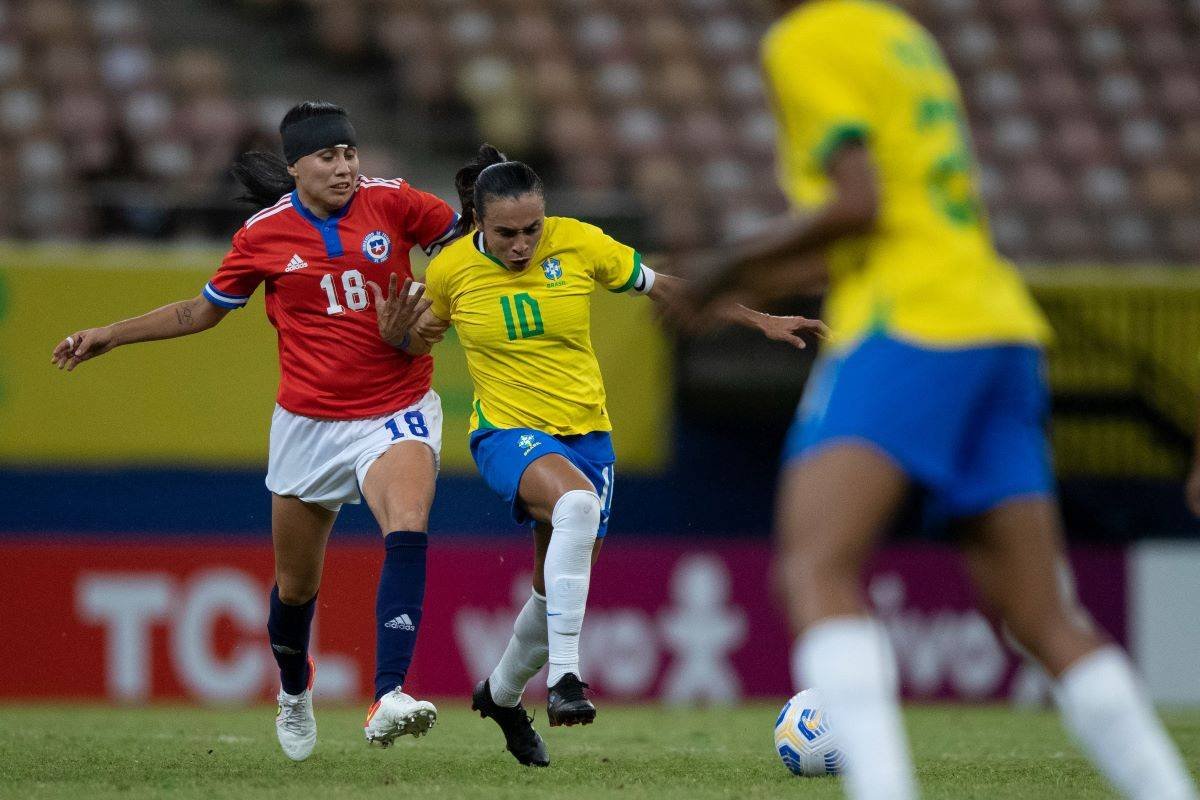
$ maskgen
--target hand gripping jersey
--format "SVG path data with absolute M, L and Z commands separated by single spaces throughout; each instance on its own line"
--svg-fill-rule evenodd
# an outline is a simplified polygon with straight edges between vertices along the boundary
M 1047 339 L 1050 330 L 1014 271 L 994 250 L 979 196 L 966 122 L 957 85 L 932 37 L 902 11 L 875 0 L 811 0 L 781 19 L 765 37 L 761 53 L 779 123 L 780 183 L 793 204 L 803 211 L 820 206 L 828 198 L 827 158 L 848 138 L 865 141 L 878 173 L 882 204 L 874 232 L 838 243 L 828 253 L 831 282 L 824 315 L 842 343 L 852 344 L 869 331 L 882 331 L 924 346 L 959 347 L 1001 342 L 1038 343 Z
M 425 277 L 433 315 L 453 323 L 465 352 L 476 395 L 470 428 L 530 428 L 560 436 L 611 430 L 600 371 L 590 340 L 590 295 L 597 285 L 619 293 L 633 287 L 641 271 L 641 256 L 595 227 L 570 218 L 546 217 L 542 237 L 527 269 L 514 273 L 485 251 L 479 231 L 452 243 L 432 260 Z
M 379 336 L 372 292 L 366 281 L 374 281 L 386 291 L 390 275 L 396 272 L 401 282 L 412 275 L 408 252 L 415 244 L 430 252 L 450 239 L 458 217 L 446 203 L 399 180 L 360 179 L 351 200 L 337 213 L 323 221 L 302 205 L 296 192 L 283 196 L 276 204 L 252 216 L 234 236 L 231 249 L 203 293 L 210 302 L 225 308 L 241 308 L 259 284 L 265 282 L 267 316 L 278 332 L 280 368 L 279 405 L 295 414 L 324 419 L 357 419 L 385 414 L 416 403 L 430 388 L 433 362 L 429 356 L 412 357 L 390 346 Z

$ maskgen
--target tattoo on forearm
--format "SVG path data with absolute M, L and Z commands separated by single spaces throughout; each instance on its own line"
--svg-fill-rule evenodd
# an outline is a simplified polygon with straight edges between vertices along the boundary
M 193 327 L 193 314 L 191 306 L 176 306 L 176 313 L 179 325 L 183 327 Z

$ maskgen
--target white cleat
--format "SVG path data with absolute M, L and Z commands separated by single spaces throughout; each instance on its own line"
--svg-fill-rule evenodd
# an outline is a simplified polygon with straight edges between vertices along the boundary
M 371 706 L 364 728 L 365 736 L 369 743 L 385 748 L 390 746 L 397 737 L 407 735 L 418 737 L 425 735 L 436 723 L 437 711 L 434 705 L 428 701 L 416 700 L 397 688 L 382 697 Z
M 281 689 L 277 698 L 279 707 L 276 719 L 277 735 L 282 749 L 286 756 L 295 761 L 303 761 L 310 755 L 316 745 L 317 731 L 312 702 L 312 688 L 315 677 L 315 664 L 309 659 L 310 675 L 308 685 L 305 691 L 297 695 L 289 695 Z

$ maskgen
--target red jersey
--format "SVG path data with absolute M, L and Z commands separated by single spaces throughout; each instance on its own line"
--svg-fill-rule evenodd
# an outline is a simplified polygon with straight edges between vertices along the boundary
M 293 413 L 316 418 L 353 419 L 387 414 L 415 403 L 431 388 L 432 360 L 428 355 L 413 357 L 391 346 L 380 337 L 368 280 L 386 289 L 391 274 L 396 272 L 401 282 L 412 274 L 408 251 L 416 244 L 429 252 L 451 239 L 458 216 L 445 202 L 402 181 L 360 177 L 355 192 L 344 207 L 324 221 L 303 206 L 296 192 L 284 196 L 274 205 L 250 217 L 233 238 L 232 247 L 203 293 L 207 300 L 223 308 L 242 308 L 260 283 L 266 282 L 265 306 L 269 320 L 277 330 L 280 367 L 279 405 Z

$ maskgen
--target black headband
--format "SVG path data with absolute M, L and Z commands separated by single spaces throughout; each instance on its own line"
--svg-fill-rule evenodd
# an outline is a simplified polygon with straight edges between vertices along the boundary
M 340 114 L 325 114 L 293 122 L 281 130 L 284 154 L 287 163 L 291 165 L 305 156 L 324 149 L 341 145 L 356 146 L 356 134 L 347 116 Z

